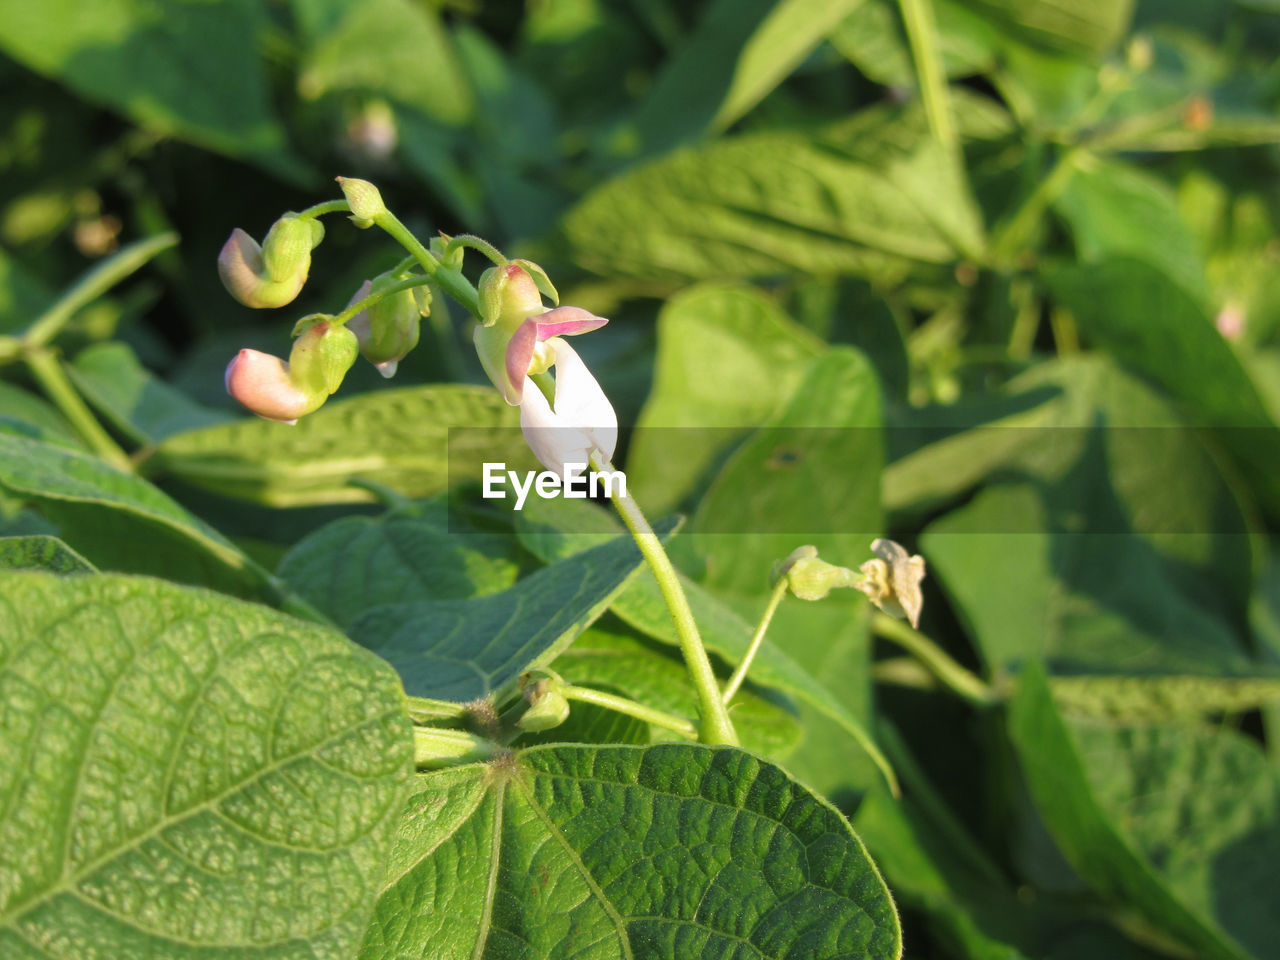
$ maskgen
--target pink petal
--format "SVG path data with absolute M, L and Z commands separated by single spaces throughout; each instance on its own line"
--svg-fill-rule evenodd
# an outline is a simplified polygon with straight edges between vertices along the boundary
M 506 371 L 509 381 L 515 387 L 517 403 L 522 395 L 523 383 L 531 362 L 536 343 L 543 342 L 557 336 L 577 335 L 597 329 L 608 323 L 608 319 L 599 317 L 582 308 L 571 306 L 563 306 L 527 319 L 517 329 L 508 343 L 505 359 Z

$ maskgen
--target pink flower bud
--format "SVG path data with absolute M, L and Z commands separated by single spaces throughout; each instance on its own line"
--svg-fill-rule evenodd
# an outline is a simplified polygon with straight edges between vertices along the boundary
M 227 392 L 250 411 L 265 419 L 294 424 L 298 418 L 313 411 L 322 405 L 327 395 L 309 393 L 295 385 L 289 375 L 288 365 L 278 357 L 248 348 L 241 350 L 226 368 L 225 381 Z
M 307 280 L 310 264 L 310 251 L 319 241 L 322 231 L 292 216 L 285 216 L 274 225 L 267 239 L 270 249 L 271 271 L 267 268 L 262 247 L 242 229 L 235 228 L 219 253 L 218 269 L 223 285 L 232 296 L 245 306 L 260 309 L 284 306 L 294 300 Z

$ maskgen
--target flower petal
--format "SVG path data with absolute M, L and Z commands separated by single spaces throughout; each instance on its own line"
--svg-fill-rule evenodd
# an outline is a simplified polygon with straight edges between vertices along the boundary
M 557 340 L 552 344 L 556 357 L 556 390 L 554 411 L 536 384 L 526 376 L 523 381 L 523 397 L 521 403 L 521 425 L 525 438 L 538 460 L 548 469 L 563 474 L 566 464 L 587 464 L 591 453 L 599 451 L 607 461 L 611 459 L 616 448 L 617 432 L 616 414 L 600 386 L 575 351 L 562 341 Z
M 287 364 L 278 357 L 247 348 L 241 350 L 226 368 L 225 383 L 228 393 L 249 410 L 263 418 L 289 424 L 295 423 L 298 417 L 310 412 L 316 405 L 313 397 L 293 384 L 289 377 Z
M 563 306 L 539 315 L 527 318 L 512 335 L 507 345 L 505 356 L 505 368 L 508 381 L 514 388 L 515 402 L 520 402 L 523 382 L 532 362 L 536 343 L 545 342 L 556 336 L 578 335 L 597 329 L 608 323 L 607 319 L 596 316 L 585 309 L 573 306 Z

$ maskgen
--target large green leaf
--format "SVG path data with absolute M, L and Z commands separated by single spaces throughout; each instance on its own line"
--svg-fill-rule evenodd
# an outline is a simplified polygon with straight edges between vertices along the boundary
M 435 503 L 391 512 L 379 517 L 344 517 L 326 525 L 293 546 L 276 571 L 292 590 L 343 626 L 365 611 L 381 605 L 424 599 L 454 599 L 488 595 L 513 585 L 519 570 L 508 538 L 461 528 L 463 521 L 438 509 L 443 504 Z
M 64 538 L 94 564 L 104 568 L 159 575 L 257 597 L 274 595 L 268 574 L 223 537 L 142 478 L 120 472 L 93 457 L 0 431 L 0 488 L 36 505 L 62 529 Z
M 821 348 L 821 342 L 793 323 L 766 294 L 747 286 L 705 285 L 681 293 L 667 302 L 658 316 L 658 345 L 652 390 L 638 419 L 626 463 L 630 491 L 650 510 L 660 515 L 677 507 L 726 448 L 769 416 L 793 391 L 811 360 Z
M 762 591 L 773 563 L 804 543 L 812 543 L 828 561 L 847 565 L 861 559 L 880 528 L 879 475 L 883 459 L 879 383 L 866 357 L 850 348 L 836 347 L 812 362 L 789 401 L 730 457 L 699 504 L 690 524 L 693 547 L 704 570 L 703 582 L 714 589 L 749 595 Z
M 605 274 L 671 284 L 701 279 L 771 275 L 799 272 L 822 274 L 851 272 L 899 278 L 913 260 L 937 265 L 978 253 L 984 244 L 981 220 L 953 158 L 931 138 L 918 111 L 873 110 L 815 134 L 776 129 L 719 140 L 699 149 L 685 149 L 620 175 L 593 190 L 563 218 L 562 233 L 574 258 L 586 268 Z
M 57 537 L 46 535 L 26 535 L 22 536 L 0 536 L 0 569 L 18 570 L 22 569 L 41 570 L 61 574 L 96 572 L 96 568 L 72 548 Z
M 124 957 L 273 958 L 292 960 L 350 956 L 363 936 L 411 778 L 412 742 L 398 682 L 387 666 L 339 635 L 250 604 L 149 579 L 102 575 L 61 579 L 41 574 L 0 575 L 0 696 L 6 715 L 0 745 L 0 955 L 16 960 L 117 960 Z
M 410 695 L 461 702 L 508 691 L 522 671 L 551 662 L 606 609 L 640 565 L 643 558 L 629 537 L 618 536 L 610 542 L 538 570 L 503 591 L 484 597 L 389 604 L 366 611 L 350 625 L 349 634 L 390 661 L 400 672 Z M 669 533 L 674 525 L 666 524 L 658 532 Z
M 492 389 L 471 386 L 445 385 L 380 391 L 329 404 L 291 426 L 255 418 L 171 436 L 160 445 L 153 463 L 155 467 L 221 494 L 276 506 L 372 501 L 375 495 L 350 481 L 372 480 L 410 497 L 425 497 L 444 490 L 453 482 L 480 480 L 482 461 L 506 462 L 512 470 L 533 462 L 518 428 L 518 409 L 507 405 Z
M 360 960 L 428 955 L 441 960 L 520 957 L 630 958 L 636 960 L 695 956 L 864 960 L 897 960 L 901 951 L 899 924 L 890 896 L 861 843 L 838 812 L 775 767 L 736 749 L 662 744 L 654 747 L 541 746 L 497 762 L 421 776 L 405 820 Z
M 1228 729 L 1199 726 L 1116 725 L 1095 719 L 1065 716 L 1054 707 L 1042 671 L 1028 670 L 1010 714 L 1011 733 L 1038 807 L 1056 840 L 1080 874 L 1099 891 L 1134 907 L 1197 956 L 1225 960 L 1271 957 L 1280 934 L 1280 904 L 1274 884 L 1266 882 L 1280 853 L 1280 780 L 1255 742 Z
M 5 28 L 0 34 L 0 48 L 28 67 L 65 84 L 89 100 L 117 109 L 137 121 L 230 155 L 256 159 L 278 172 L 297 174 L 302 168 L 287 150 L 283 130 L 272 114 L 263 67 L 257 52 L 259 35 L 265 26 L 261 5 L 253 0 L 212 3 L 202 0 L 164 0 L 155 4 L 134 0 L 102 0 L 87 6 L 74 0 L 55 0 L 40 4 L 3 0 L 0 9 Z
M 94 345 L 78 354 L 67 370 L 81 392 L 119 429 L 141 444 L 153 444 L 174 433 L 208 426 L 234 419 L 229 413 L 203 407 L 146 370 L 128 345 L 117 340 Z

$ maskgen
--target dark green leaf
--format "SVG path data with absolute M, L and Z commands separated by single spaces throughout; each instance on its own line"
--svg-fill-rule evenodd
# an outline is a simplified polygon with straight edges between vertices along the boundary
M 838 813 L 777 768 L 738 750 L 663 744 L 649 748 L 565 746 L 534 748 L 503 761 L 422 776 L 405 818 L 384 891 L 360 956 L 364 960 L 429 954 L 442 960 L 528 956 L 629 957 L 635 960 L 696 956 L 807 957 L 813 960 L 898 960 L 902 947 L 893 902 L 861 843 Z M 447 910 L 405 908 L 447 902 Z
M 292 590 L 340 624 L 347 625 L 360 614 L 379 605 L 431 599 L 458 599 L 491 594 L 513 585 L 519 569 L 508 538 L 466 530 L 462 520 L 433 509 L 441 504 L 430 504 L 415 510 L 393 512 L 377 518 L 349 517 L 336 520 L 301 540 L 283 559 L 277 572 Z
M 409 695 L 462 702 L 508 690 L 522 671 L 551 662 L 608 607 L 643 561 L 630 537 L 616 537 L 610 542 L 538 570 L 503 591 L 482 598 L 422 601 L 387 605 L 367 611 L 351 624 L 349 634 L 393 663 L 400 672 Z

